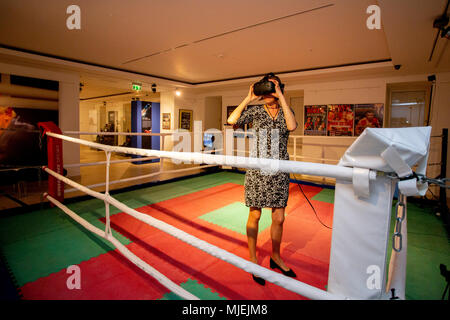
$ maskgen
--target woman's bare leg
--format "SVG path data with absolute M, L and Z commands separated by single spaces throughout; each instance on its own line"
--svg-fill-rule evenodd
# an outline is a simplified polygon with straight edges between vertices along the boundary
M 251 207 L 250 208 L 249 215 L 247 223 L 247 234 L 249 253 L 250 259 L 252 262 L 257 263 L 256 247 L 257 241 L 259 222 L 261 215 L 261 208 Z
M 285 216 L 285 208 L 272 208 L 272 223 L 271 228 L 272 250 L 272 258 L 280 267 L 286 271 L 290 270 L 289 269 L 281 258 L 280 253 L 281 242 L 282 240 L 283 227 Z

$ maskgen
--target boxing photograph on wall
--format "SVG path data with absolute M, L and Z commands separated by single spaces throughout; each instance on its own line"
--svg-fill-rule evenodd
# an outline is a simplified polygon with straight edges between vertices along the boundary
M 354 120 L 354 104 L 328 104 L 327 127 L 327 136 L 353 136 Z
M 379 128 L 383 127 L 384 113 L 384 104 L 380 103 L 376 104 L 359 104 L 355 105 L 355 128 L 354 135 L 357 136 L 361 135 L 365 128 L 369 127 L 372 128 Z
M 327 105 L 305 105 L 305 112 L 304 117 L 305 121 L 304 126 L 304 135 L 325 136 L 327 135 L 327 129 L 326 125 L 327 121 Z

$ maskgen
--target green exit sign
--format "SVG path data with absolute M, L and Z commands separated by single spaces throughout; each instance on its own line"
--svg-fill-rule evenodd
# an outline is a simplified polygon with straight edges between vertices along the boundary
M 142 87 L 140 84 L 132 84 L 132 89 L 136 91 L 140 91 Z

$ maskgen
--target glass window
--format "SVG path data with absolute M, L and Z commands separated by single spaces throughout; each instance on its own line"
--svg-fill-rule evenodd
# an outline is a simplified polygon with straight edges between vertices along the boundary
M 419 90 L 421 91 L 398 91 L 400 92 L 393 91 L 391 94 L 391 112 L 390 127 L 394 128 L 403 127 L 409 127 L 422 126 L 424 125 L 425 101 L 426 91 Z

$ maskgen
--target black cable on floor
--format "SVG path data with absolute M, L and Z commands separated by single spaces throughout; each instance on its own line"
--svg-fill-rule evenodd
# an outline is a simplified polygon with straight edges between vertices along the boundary
M 298 185 L 301 192 L 311 207 L 317 219 L 320 223 L 321 224 L 325 227 L 329 229 L 333 229 L 332 228 L 323 223 L 319 217 L 314 207 L 304 192 L 299 182 L 297 181 L 299 181 L 294 174 L 293 174 L 297 184 Z

